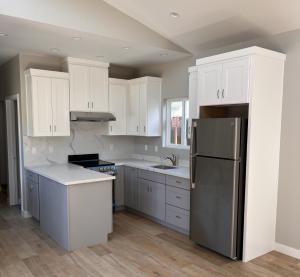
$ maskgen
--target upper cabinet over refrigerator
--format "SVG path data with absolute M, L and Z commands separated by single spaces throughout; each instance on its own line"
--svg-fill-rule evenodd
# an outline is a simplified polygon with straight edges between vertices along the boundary
M 64 65 L 70 74 L 70 111 L 93 112 L 108 112 L 109 108 L 108 97 L 109 99 L 108 90 L 109 79 L 108 76 L 108 70 L 109 64 L 87 60 L 80 59 L 68 57 L 65 61 Z
M 213 105 L 235 104 L 248 103 L 249 101 L 249 89 L 250 57 L 244 57 L 225 61 L 215 62 L 211 64 L 201 64 L 198 68 L 198 87 L 199 101 L 202 106 Z

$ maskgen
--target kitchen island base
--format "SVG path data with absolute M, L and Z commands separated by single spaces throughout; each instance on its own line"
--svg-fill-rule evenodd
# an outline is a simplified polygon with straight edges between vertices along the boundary
M 41 230 L 47 234 L 63 248 L 70 251 L 83 247 L 106 243 L 107 242 L 108 234 L 112 232 L 112 180 L 86 183 L 71 185 L 64 185 L 40 175 L 39 180 L 40 212 L 40 224 Z

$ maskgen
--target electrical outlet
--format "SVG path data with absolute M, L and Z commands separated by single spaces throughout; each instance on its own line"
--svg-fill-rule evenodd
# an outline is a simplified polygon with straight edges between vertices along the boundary
M 148 151 L 148 146 L 149 145 L 145 144 L 144 149 L 146 151 Z
M 154 149 L 156 153 L 157 151 L 158 153 L 158 146 L 156 144 Z

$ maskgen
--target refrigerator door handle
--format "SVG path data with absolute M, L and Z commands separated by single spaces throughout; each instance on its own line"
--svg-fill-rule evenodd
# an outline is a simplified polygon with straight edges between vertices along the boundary
M 194 189 L 195 187 L 195 163 L 197 154 L 196 153 L 196 144 L 195 146 L 196 141 L 195 136 L 196 136 L 196 132 L 197 122 L 195 121 L 192 122 L 191 135 L 191 141 L 190 158 L 190 177 L 191 189 Z

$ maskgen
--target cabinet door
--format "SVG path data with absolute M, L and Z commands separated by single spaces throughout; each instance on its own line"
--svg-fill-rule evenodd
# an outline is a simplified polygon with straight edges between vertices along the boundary
M 153 202 L 150 191 L 150 181 L 142 179 L 139 179 L 139 211 L 151 216 L 152 214 L 152 202 Z
M 45 77 L 38 77 L 34 76 L 32 79 L 32 99 L 33 107 L 32 105 L 33 123 L 33 136 L 52 136 L 52 108 L 51 101 L 52 103 L 51 88 L 51 78 Z
M 249 89 L 249 75 L 250 61 L 248 57 L 244 58 L 233 60 L 223 63 L 222 83 L 221 98 L 221 104 L 233 104 L 248 103 L 249 101 L 248 95 Z
M 222 74 L 222 64 L 214 64 L 210 65 L 204 65 L 199 67 L 198 80 L 198 98 L 200 106 L 213 105 L 221 104 L 220 103 L 220 94 Z
M 199 118 L 199 106 L 197 94 L 197 88 L 198 74 L 196 70 L 189 73 L 189 109 L 188 134 L 188 138 L 192 137 L 191 136 L 191 127 L 192 119 Z
M 144 84 L 140 84 L 139 89 L 140 89 L 139 102 L 139 134 L 142 136 L 146 136 L 147 134 L 147 115 L 148 111 L 147 104 L 147 85 L 145 82 Z
M 27 189 L 27 197 L 28 211 L 35 219 L 39 220 L 39 186 L 38 181 L 34 181 L 32 178 L 28 177 L 26 177 Z
M 165 202 L 166 188 L 165 184 L 158 183 L 154 182 L 150 182 L 151 208 L 151 213 L 150 215 L 156 218 L 161 220 L 165 220 Z
M 52 79 L 52 99 L 53 121 L 53 136 L 70 136 L 70 125 L 69 110 L 70 112 L 69 103 L 69 81 L 65 79 Z
M 112 135 L 126 135 L 126 103 L 127 85 L 125 84 L 110 84 L 109 89 L 109 111 L 116 117 L 116 121 L 109 122 L 109 134 Z
M 138 209 L 138 179 L 137 170 L 136 168 L 126 167 L 125 168 L 125 206 L 129 207 L 133 209 Z
M 90 90 L 90 77 L 89 67 L 84 66 L 80 65 L 70 65 L 69 67 L 70 79 L 70 110 L 73 111 L 90 111 L 91 107 L 89 90 Z
M 90 76 L 90 106 L 92 111 L 99 112 L 107 112 L 108 110 L 108 70 L 107 68 L 95 67 L 91 67 L 89 68 Z
M 127 102 L 127 135 L 138 135 L 139 133 L 139 107 L 140 85 L 138 84 L 130 84 L 128 93 Z

